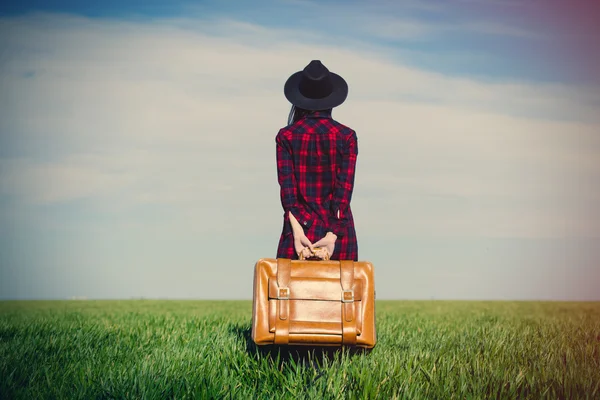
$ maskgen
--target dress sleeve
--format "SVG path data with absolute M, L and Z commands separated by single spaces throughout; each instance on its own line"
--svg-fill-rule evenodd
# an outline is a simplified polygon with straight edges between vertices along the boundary
M 312 224 L 314 219 L 311 213 L 309 213 L 299 204 L 298 199 L 297 181 L 294 172 L 294 167 L 292 155 L 291 146 L 289 142 L 280 132 L 276 137 L 277 161 L 277 170 L 278 180 L 280 187 L 280 194 L 282 206 L 284 210 L 284 221 L 291 227 L 289 223 L 289 217 L 288 212 L 291 212 L 299 222 L 303 228 L 308 229 Z
M 353 131 L 349 136 L 344 149 L 341 166 L 339 167 L 335 183 L 331 206 L 329 222 L 329 230 L 339 237 L 344 235 L 348 222 L 348 211 L 353 191 L 355 175 L 355 171 L 358 152 L 357 134 Z

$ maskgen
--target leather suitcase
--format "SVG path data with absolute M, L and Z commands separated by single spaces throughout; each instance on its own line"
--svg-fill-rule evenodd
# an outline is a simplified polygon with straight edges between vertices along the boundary
M 258 261 L 255 266 L 254 277 L 252 339 L 258 345 L 273 345 L 346 346 L 372 348 L 376 345 L 374 270 L 370 262 L 339 261 L 307 261 L 265 258 Z

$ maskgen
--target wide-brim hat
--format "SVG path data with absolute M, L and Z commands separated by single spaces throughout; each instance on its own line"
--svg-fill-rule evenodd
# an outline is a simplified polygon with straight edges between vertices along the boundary
M 297 107 L 309 110 L 326 110 L 341 105 L 346 99 L 348 92 L 348 86 L 345 80 L 337 74 L 331 72 L 318 60 L 313 60 L 301 71 L 295 73 L 289 77 L 284 86 L 284 93 L 286 97 L 291 103 Z

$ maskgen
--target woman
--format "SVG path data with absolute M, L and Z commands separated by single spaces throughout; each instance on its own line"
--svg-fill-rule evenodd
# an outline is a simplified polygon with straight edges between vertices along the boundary
M 334 120 L 331 115 L 332 109 L 345 101 L 349 88 L 343 78 L 331 72 L 318 60 L 313 60 L 301 71 L 294 74 L 288 79 L 284 87 L 285 96 L 292 104 L 287 126 L 281 129 L 276 137 L 278 178 L 284 215 L 284 224 L 277 251 L 277 258 L 297 259 L 302 255 L 306 257 L 317 254 L 318 258 L 338 260 L 358 260 L 358 249 L 355 229 L 350 204 L 353 191 L 356 161 L 358 152 L 356 132 Z M 327 254 L 315 253 L 317 247 L 325 248 Z

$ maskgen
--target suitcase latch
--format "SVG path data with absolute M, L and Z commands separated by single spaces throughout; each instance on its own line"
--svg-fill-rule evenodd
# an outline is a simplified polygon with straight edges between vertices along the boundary
M 343 303 L 347 303 L 354 302 L 354 291 L 352 290 L 343 290 L 342 293 L 342 301 Z
M 277 299 L 280 300 L 289 300 L 290 292 L 289 288 L 287 287 L 280 287 L 278 290 L 278 295 Z

